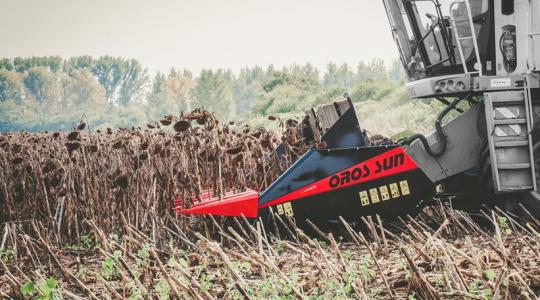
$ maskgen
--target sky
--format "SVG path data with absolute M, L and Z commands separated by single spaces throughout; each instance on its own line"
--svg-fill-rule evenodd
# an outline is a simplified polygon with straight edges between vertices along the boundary
M 397 51 L 392 39 L 382 0 L 152 0 L 0 0 L 0 57 L 59 55 L 65 58 L 81 55 L 101 56 L 110 55 L 138 59 L 150 72 L 161 71 L 165 72 L 171 68 L 192 70 L 196 75 L 203 68 L 229 68 L 236 72 L 244 67 L 273 65 L 279 67 L 295 63 L 302 64 L 309 62 L 324 70 L 328 62 L 356 64 L 360 61 L 369 61 L 374 58 L 381 58 L 389 61 L 397 57 Z

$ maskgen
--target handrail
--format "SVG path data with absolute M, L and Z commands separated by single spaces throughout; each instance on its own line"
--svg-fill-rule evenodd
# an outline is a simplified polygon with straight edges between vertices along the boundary
M 528 131 L 530 157 L 531 163 L 531 169 L 533 181 L 533 191 L 537 191 L 536 173 L 535 169 L 534 156 L 534 151 L 532 143 L 532 132 L 534 129 L 534 114 L 533 109 L 531 87 L 530 89 L 529 81 L 527 76 L 525 76 L 524 83 L 524 90 L 525 106 Z
M 483 76 L 483 68 L 479 51 L 476 34 L 473 21 L 472 18 L 472 11 L 471 9 L 469 0 L 465 0 L 466 6 L 468 11 L 469 21 L 473 38 L 473 43 L 475 50 L 475 54 L 477 58 L 479 66 L 479 76 Z
M 540 32 L 531 32 L 533 33 L 529 33 L 528 36 L 531 40 L 532 43 L 534 43 L 538 41 L 534 40 L 535 37 L 540 36 Z M 531 54 L 532 65 L 535 66 L 536 66 L 536 58 L 534 54 L 532 56 Z
M 449 9 L 449 13 L 451 24 L 456 40 L 462 64 L 464 71 L 464 73 L 468 73 L 468 71 L 461 44 L 457 27 L 455 19 L 452 13 L 452 11 L 455 5 L 460 3 L 459 2 L 461 1 L 455 1 L 450 5 Z
M 472 17 L 472 13 L 469 0 L 459 0 L 452 3 L 449 8 L 449 12 L 451 23 L 458 46 L 459 51 L 463 68 L 465 73 L 476 73 L 474 72 L 469 72 L 466 60 L 463 53 L 463 49 L 461 44 L 461 40 L 466 39 L 472 39 L 476 58 L 479 65 L 478 72 L 479 76 L 483 76 L 483 68 L 479 51 L 476 34 Z M 455 5 L 459 4 L 464 2 L 467 10 L 469 24 L 471 32 L 471 36 L 464 37 L 460 37 L 454 16 L 452 12 Z

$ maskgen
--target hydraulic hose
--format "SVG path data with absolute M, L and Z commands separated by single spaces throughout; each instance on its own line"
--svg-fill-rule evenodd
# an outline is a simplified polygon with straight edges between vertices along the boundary
M 435 129 L 439 140 L 441 144 L 439 151 L 434 151 L 430 146 L 428 142 L 426 137 L 422 134 L 418 133 L 410 136 L 401 141 L 400 144 L 404 145 L 408 145 L 419 138 L 425 150 L 430 156 L 434 157 L 438 157 L 442 156 L 445 152 L 447 148 L 447 137 L 444 133 L 442 125 L 442 121 L 445 116 L 452 110 L 453 110 L 462 99 L 460 98 L 455 98 L 438 116 L 435 122 Z

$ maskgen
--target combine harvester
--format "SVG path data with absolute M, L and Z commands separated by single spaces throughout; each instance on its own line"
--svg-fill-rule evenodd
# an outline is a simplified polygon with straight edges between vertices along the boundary
M 350 99 L 334 103 L 306 112 L 308 116 L 302 124 L 304 137 L 326 145 L 325 149 L 311 149 L 263 192 L 250 191 L 218 197 L 207 194 L 196 200 L 191 208 L 175 208 L 181 214 L 205 214 L 270 219 L 270 208 L 277 214 L 292 217 L 301 227 L 307 219 L 322 225 L 342 217 L 349 221 L 355 221 L 366 215 L 396 216 L 405 214 L 436 198 L 444 199 L 453 198 L 464 202 L 481 200 L 485 204 L 511 210 L 524 203 L 535 215 L 540 212 L 540 195 L 537 190 L 540 177 L 540 118 L 540 0 L 383 0 L 401 59 L 408 76 L 407 90 L 411 98 L 435 98 L 448 105 L 437 117 L 434 132 L 427 136 L 415 134 L 392 145 L 374 146 L 369 144 L 361 129 Z M 443 118 L 454 109 L 461 114 L 443 126 Z M 457 106 L 466 101 L 466 110 Z

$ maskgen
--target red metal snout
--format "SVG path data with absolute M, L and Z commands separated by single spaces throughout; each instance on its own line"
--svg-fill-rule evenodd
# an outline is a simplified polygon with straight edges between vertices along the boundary
M 258 192 L 254 190 L 249 189 L 244 192 L 238 193 L 230 192 L 226 192 L 224 196 L 220 200 L 218 196 L 213 196 L 211 192 L 207 190 L 204 191 L 199 199 L 194 200 L 193 206 L 186 209 L 182 208 L 183 199 L 175 199 L 175 212 L 182 214 L 206 214 L 220 216 L 234 216 L 238 217 L 243 215 L 247 218 L 257 218 L 258 202 Z

